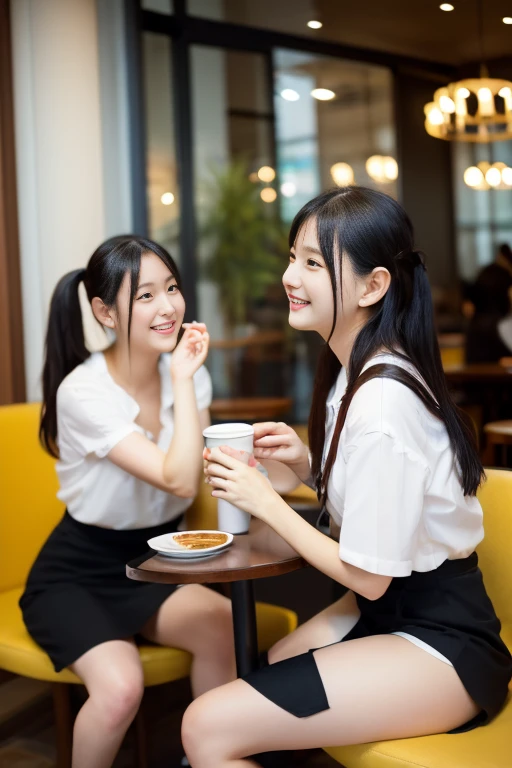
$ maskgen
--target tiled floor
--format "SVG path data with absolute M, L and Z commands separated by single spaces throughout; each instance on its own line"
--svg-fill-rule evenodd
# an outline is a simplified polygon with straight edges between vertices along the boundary
M 55 768 L 54 736 L 52 704 L 50 695 L 41 707 L 41 691 L 39 687 L 34 688 L 34 697 L 39 704 L 14 732 L 10 734 L 5 716 L 8 710 L 5 706 L 6 698 L 12 701 L 16 686 L 9 686 L 8 692 L 4 690 L 6 683 L 0 686 L 0 710 L 4 715 L 1 732 L 4 738 L 0 743 L 0 768 Z M 148 728 L 148 748 L 150 768 L 178 768 L 183 753 L 180 741 L 180 726 L 182 714 L 190 696 L 187 680 L 170 685 L 149 689 L 145 694 L 144 711 Z M 335 768 L 337 764 L 321 750 L 298 754 L 291 762 L 283 762 L 282 768 Z M 129 731 L 113 768 L 135 768 L 134 733 Z M 82 689 L 76 688 L 74 698 L 75 710 L 81 705 Z M 23 683 L 25 696 L 27 683 Z

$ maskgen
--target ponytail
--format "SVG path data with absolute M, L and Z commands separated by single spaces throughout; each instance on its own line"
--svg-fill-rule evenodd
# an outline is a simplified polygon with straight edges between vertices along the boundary
M 82 317 L 78 291 L 80 282 L 85 278 L 86 269 L 77 269 L 63 276 L 55 288 L 51 301 L 45 348 L 45 358 L 42 377 L 43 389 L 43 402 L 39 434 L 42 445 L 53 456 L 58 458 L 56 397 L 58 388 L 65 377 L 77 366 L 88 358 L 90 354 L 85 345 Z

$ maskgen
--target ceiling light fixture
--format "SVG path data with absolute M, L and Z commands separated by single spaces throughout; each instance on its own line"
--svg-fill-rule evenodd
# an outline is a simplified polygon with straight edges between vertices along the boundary
M 175 197 L 173 193 L 169 192 L 164 192 L 166 193 L 162 194 L 161 199 L 162 204 L 167 206 L 173 204 Z
M 463 178 L 466 185 L 473 189 L 482 191 L 491 189 L 500 190 L 510 190 L 512 186 L 512 169 L 502 162 L 496 162 L 491 165 L 490 162 L 482 161 L 475 166 L 468 167 L 465 171 Z
M 378 183 L 389 183 L 396 180 L 398 177 L 398 165 L 395 159 L 391 156 L 373 155 L 366 160 L 365 167 L 369 177 Z
M 507 17 L 503 17 L 502 22 L 507 25 L 512 25 L 512 17 Z
M 425 129 L 429 135 L 440 139 L 479 143 L 484 143 L 512 138 L 512 82 L 506 80 L 489 77 L 487 68 L 483 62 L 483 13 L 482 0 L 478 0 L 478 34 L 480 49 L 480 77 L 466 79 L 451 83 L 435 91 L 433 101 L 425 105 Z
M 299 93 L 293 89 L 287 88 L 282 90 L 280 94 L 282 98 L 286 100 L 291 102 L 298 101 L 300 97 Z
M 271 203 L 275 201 L 277 197 L 277 191 L 271 187 L 265 187 L 261 190 L 260 195 L 261 199 L 266 203 Z
M 331 100 L 331 99 L 335 98 L 335 94 L 332 90 L 324 88 L 317 88 L 311 91 L 311 96 L 318 100 L 325 101 Z
M 454 10 L 454 6 L 452 4 L 448 3 L 443 3 L 439 6 L 442 11 L 444 11 L 448 12 Z
M 317 20 L 311 20 L 307 22 L 307 26 L 312 29 L 318 29 L 322 28 L 323 24 L 319 21 Z

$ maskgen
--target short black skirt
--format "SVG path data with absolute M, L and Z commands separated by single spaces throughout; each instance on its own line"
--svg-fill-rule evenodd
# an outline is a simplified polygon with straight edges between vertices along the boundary
M 512 672 L 512 657 L 500 636 L 501 626 L 485 589 L 476 552 L 465 559 L 446 561 L 436 570 L 425 573 L 414 572 L 408 577 L 394 577 L 385 595 L 374 601 L 355 595 L 361 615 L 355 626 L 340 642 L 376 635 L 403 632 L 416 637 L 436 650 L 451 662 L 470 696 L 481 709 L 480 715 L 452 732 L 469 730 L 484 723 L 498 713 L 505 701 Z M 299 717 L 310 716 L 328 708 L 326 693 L 315 662 L 312 650 L 308 653 L 283 661 L 249 674 L 244 679 L 262 694 L 287 711 Z
M 126 575 L 126 563 L 148 552 L 147 540 L 154 536 L 175 531 L 182 518 L 154 527 L 119 531 L 81 523 L 66 513 L 44 545 L 30 572 L 25 591 L 20 600 L 24 621 L 31 636 L 48 654 L 57 672 L 73 663 L 86 652 L 101 643 L 135 636 L 158 610 L 161 605 L 176 589 L 175 585 L 151 584 L 129 580 Z

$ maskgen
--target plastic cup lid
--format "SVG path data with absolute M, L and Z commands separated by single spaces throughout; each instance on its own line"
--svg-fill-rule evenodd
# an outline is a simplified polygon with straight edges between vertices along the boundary
M 203 436 L 206 438 L 211 438 L 224 439 L 254 436 L 254 429 L 250 424 L 242 423 L 225 423 L 207 427 L 203 432 Z

